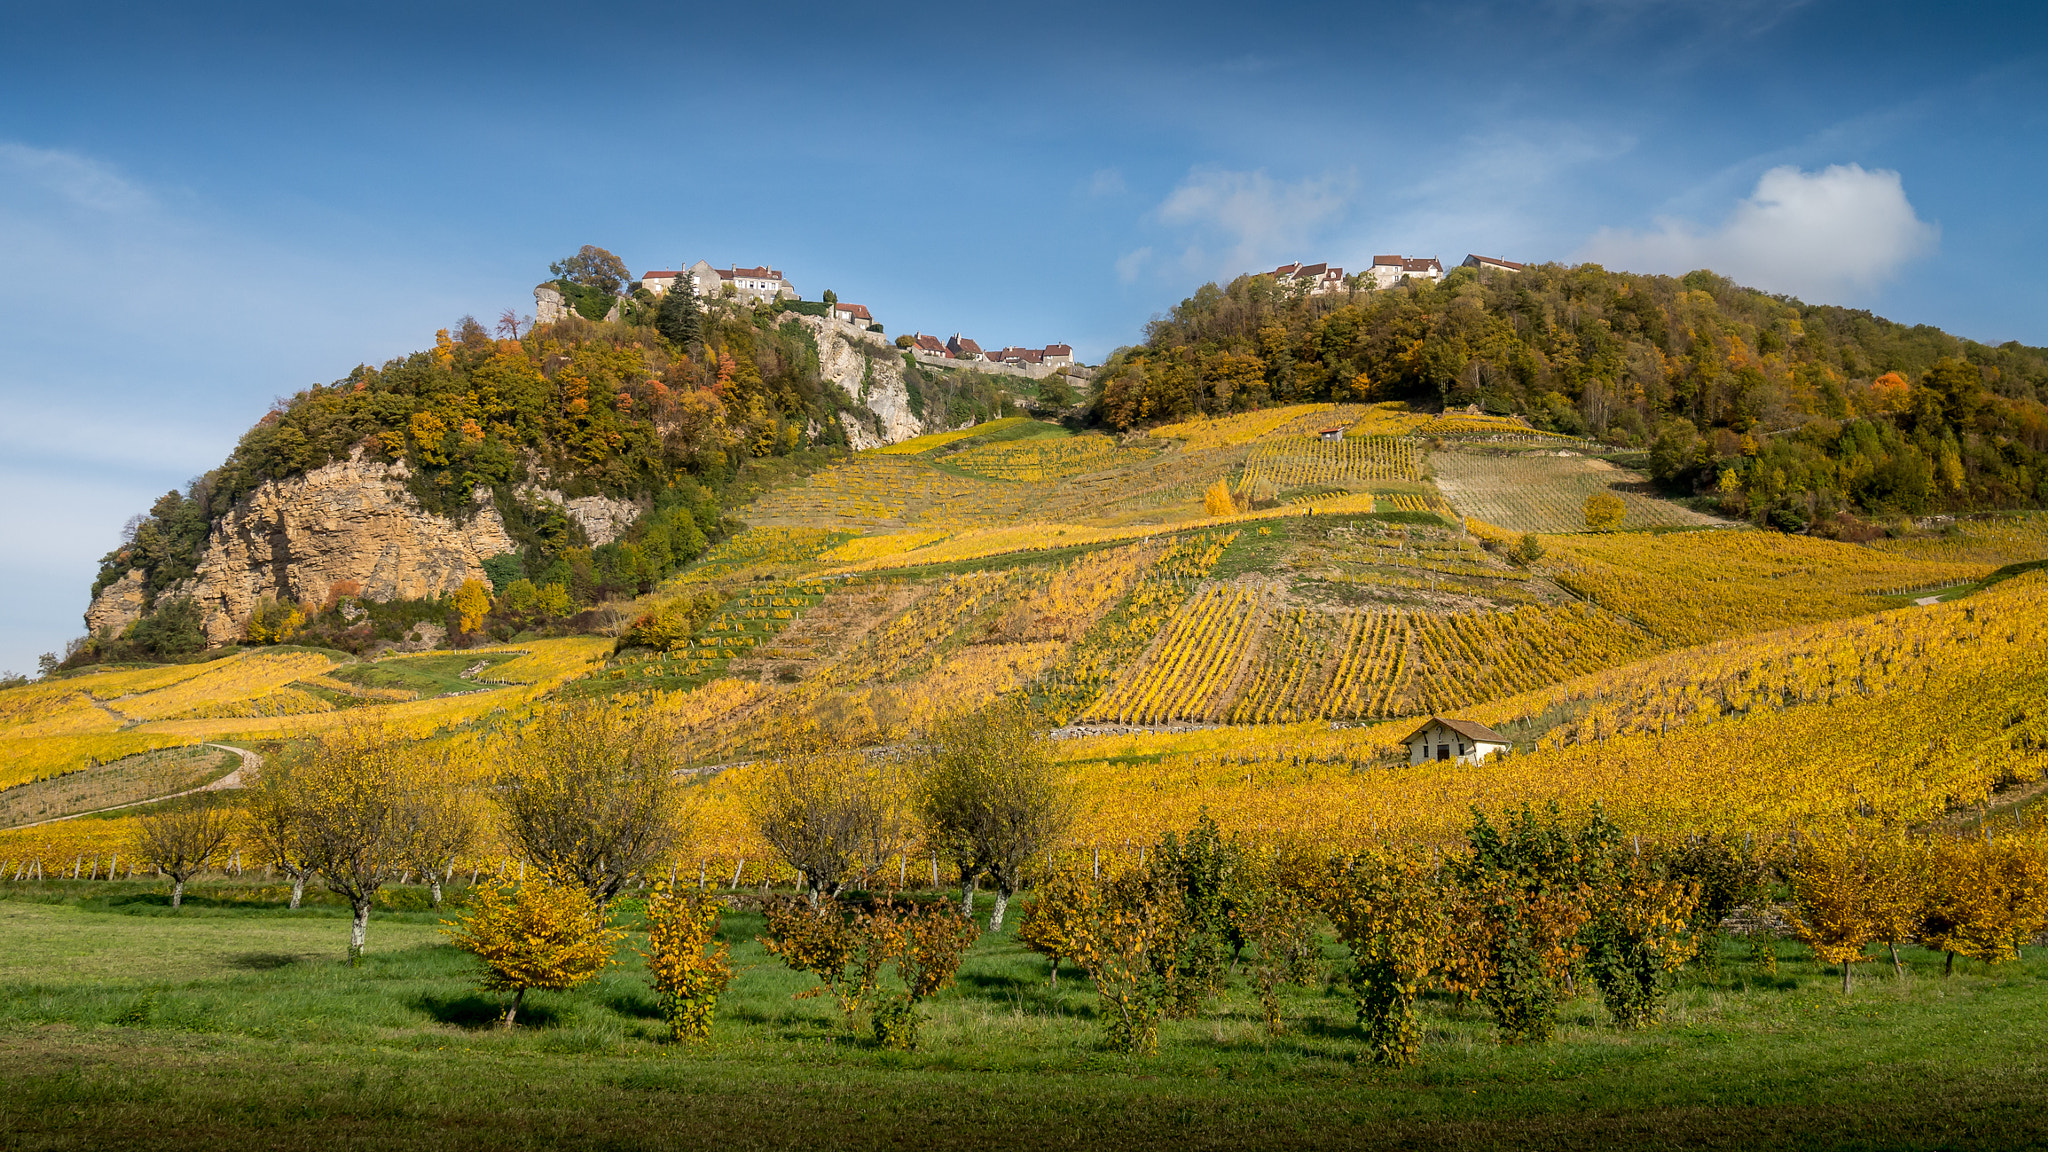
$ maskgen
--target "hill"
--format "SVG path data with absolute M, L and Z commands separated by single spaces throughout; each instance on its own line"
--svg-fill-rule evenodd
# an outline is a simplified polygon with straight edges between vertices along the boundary
M 1537 427 L 1646 451 L 1651 475 L 1674 492 L 1709 494 L 1729 513 L 1785 528 L 1856 534 L 1855 517 L 2039 506 L 2048 500 L 2048 351 L 2012 343 L 1992 347 L 1853 310 L 1758 293 L 1703 270 L 1678 278 L 1609 272 L 1595 265 L 1540 265 L 1522 271 L 1455 269 L 1441 282 L 1312 297 L 1261 274 L 1205 287 L 1148 326 L 1144 344 L 1118 352 L 1101 370 L 1098 410 L 1115 427 L 1299 401 L 1398 399 L 1431 406 L 1527 416 Z

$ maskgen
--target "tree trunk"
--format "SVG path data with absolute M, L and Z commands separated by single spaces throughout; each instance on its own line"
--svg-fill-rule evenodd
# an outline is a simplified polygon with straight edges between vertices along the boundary
M 431 905 L 434 910 L 440 910 L 442 906 L 443 896 L 441 876 L 437 873 L 432 876 L 430 881 Z
M 996 885 L 994 905 L 988 930 L 992 933 L 1000 932 L 1005 914 L 1010 893 L 1003 884 Z
M 500 1027 L 504 1029 L 508 1029 L 514 1026 L 518 1010 L 521 1006 L 526 989 L 523 987 L 516 990 L 514 998 L 501 1020 Z
M 1057 955 L 1050 957 L 1051 973 L 1050 984 L 1051 988 L 1055 993 L 1057 990 L 1059 975 L 1060 958 Z
M 1888 946 L 1895 973 L 1895 978 L 1903 980 L 1903 966 L 1897 948 L 1897 941 L 1888 941 Z
M 1954 962 L 1956 954 L 1954 951 L 1948 951 L 1946 957 L 1944 971 L 1944 976 L 1949 977 L 1953 975 L 1954 967 Z
M 306 881 L 306 873 L 302 871 L 294 872 L 289 905 L 290 909 L 295 910 L 300 908 Z
M 1853 964 L 1845 960 L 1842 965 L 1843 972 L 1842 989 L 1844 996 L 1851 992 Z
M 963 891 L 961 907 L 961 912 L 964 918 L 972 919 L 974 915 L 974 901 L 978 876 L 970 867 L 963 866 L 961 882 Z
M 171 904 L 172 909 L 181 908 L 183 889 L 185 885 L 185 879 L 181 876 L 174 876 L 174 881 Z
M 349 948 L 349 961 L 352 966 L 359 966 L 360 959 L 365 947 L 367 925 L 370 909 L 370 902 L 367 898 L 353 901 L 353 918 Z

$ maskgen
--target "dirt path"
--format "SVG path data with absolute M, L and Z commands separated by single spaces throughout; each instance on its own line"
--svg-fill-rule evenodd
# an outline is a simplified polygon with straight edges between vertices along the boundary
M 255 752 L 223 744 L 203 742 L 203 746 L 216 748 L 233 753 L 240 759 L 240 763 L 234 770 L 214 781 L 196 788 L 180 792 L 14 826 L 10 831 L 23 829 L 131 808 L 206 792 L 243 788 L 261 771 L 262 757 Z

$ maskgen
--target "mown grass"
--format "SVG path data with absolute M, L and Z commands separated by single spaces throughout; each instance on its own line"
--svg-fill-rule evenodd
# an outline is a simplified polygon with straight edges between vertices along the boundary
M 1777 975 L 1759 975 L 1728 946 L 1718 982 L 1688 970 L 1658 1029 L 1617 1033 L 1592 996 L 1570 1001 L 1558 1040 L 1538 1046 L 1499 1046 L 1484 1013 L 1437 998 L 1424 1003 L 1425 1063 L 1394 1072 L 1363 1063 L 1349 1002 L 1335 986 L 1288 990 L 1285 1033 L 1269 1037 L 1239 982 L 1199 1020 L 1166 1022 L 1159 1056 L 1130 1060 L 1102 1049 L 1090 986 L 1070 969 L 1052 991 L 1044 962 L 1001 934 L 977 942 L 956 986 L 933 1002 L 920 1052 L 882 1051 L 824 998 L 791 999 L 811 983 L 763 953 L 755 914 L 730 914 L 723 930 L 740 970 L 706 1045 L 669 1045 L 630 936 L 615 969 L 574 993 L 530 995 L 522 1028 L 492 1028 L 501 1000 L 475 990 L 473 962 L 440 939 L 432 912 L 378 914 L 361 968 L 341 964 L 347 918 L 336 904 L 284 911 L 276 887 L 200 883 L 175 914 L 152 885 L 0 884 L 0 1068 L 0 1147 L 864 1148 L 1721 1147 L 2028 1147 L 2048 1140 L 2048 1115 L 2039 1106 L 2048 962 L 2036 948 L 2020 963 L 1940 977 L 1941 956 L 1911 949 L 1906 980 L 1873 963 L 1845 1000 L 1836 975 L 1784 944 Z

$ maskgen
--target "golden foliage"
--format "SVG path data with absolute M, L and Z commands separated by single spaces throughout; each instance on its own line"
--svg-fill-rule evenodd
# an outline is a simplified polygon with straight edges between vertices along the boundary
M 644 953 L 651 982 L 674 1041 L 706 1039 L 717 1000 L 734 975 L 729 959 L 729 948 L 715 939 L 724 902 L 695 891 L 671 892 L 663 884 L 647 902 L 647 947 Z
M 624 933 L 608 926 L 603 910 L 580 883 L 559 881 L 541 871 L 519 884 L 493 882 L 471 889 L 467 914 L 455 921 L 444 921 L 444 932 L 457 947 L 477 957 L 486 966 L 481 986 L 492 991 L 512 991 L 515 995 L 501 1022 L 510 1027 L 528 989 L 563 991 L 591 980 L 604 968 L 616 962 L 611 954 Z

